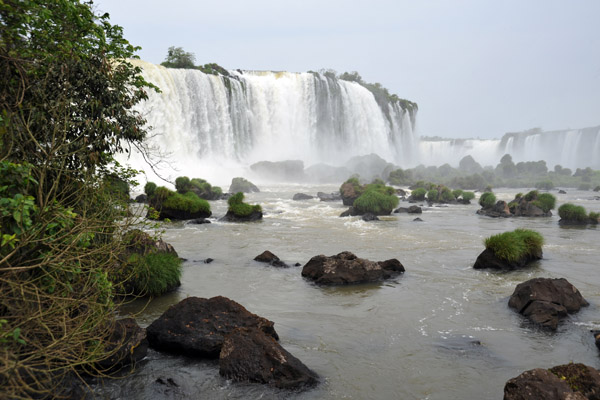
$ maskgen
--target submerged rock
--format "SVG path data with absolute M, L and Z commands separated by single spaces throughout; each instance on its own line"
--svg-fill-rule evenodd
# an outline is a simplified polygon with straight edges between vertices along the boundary
M 237 328 L 225 338 L 219 357 L 219 373 L 226 378 L 241 382 L 255 382 L 269 385 L 284 389 L 296 389 L 314 385 L 319 382 L 317 374 L 308 368 L 299 360 L 278 344 L 273 338 L 256 328 Z
M 302 276 L 311 280 L 318 284 L 327 285 L 339 285 L 363 283 L 380 281 L 386 279 L 402 274 L 405 270 L 401 263 L 396 259 L 376 262 L 356 257 L 353 253 L 346 251 L 333 256 L 328 257 L 323 255 L 319 255 L 314 257 L 303 267 Z
M 339 201 L 342 199 L 340 194 L 338 193 L 332 193 L 328 194 L 323 192 L 319 192 L 318 191 L 317 196 L 321 201 L 328 201 L 326 202 L 333 201 Z
M 253 222 L 262 220 L 263 216 L 262 211 L 252 211 L 252 213 L 246 216 L 240 216 L 236 215 L 232 210 L 228 210 L 225 216 L 221 217 L 218 221 L 225 222 Z
M 367 214 L 363 214 L 361 218 L 362 220 L 367 222 L 372 221 L 378 221 L 380 220 L 375 214 L 369 213 L 365 213 Z
M 534 323 L 552 330 L 556 330 L 558 325 L 559 320 L 570 314 L 578 311 L 589 304 L 582 296 L 579 291 L 564 278 L 555 279 L 545 278 L 535 278 L 517 285 L 507 304 Z
M 210 224 L 211 222 L 211 221 L 205 218 L 197 218 L 199 219 L 194 219 L 187 221 L 187 224 Z
M 150 346 L 154 349 L 193 357 L 206 358 L 218 358 L 225 337 L 237 327 L 255 327 L 278 341 L 278 336 L 274 329 L 273 322 L 249 312 L 241 305 L 225 297 L 219 296 L 208 299 L 195 297 L 187 298 L 172 306 L 147 327 L 147 335 Z
M 302 193 L 297 193 L 293 196 L 293 200 L 297 201 L 304 200 L 309 200 L 314 198 L 314 196 Z
M 402 213 L 417 214 L 421 214 L 422 212 L 422 208 L 418 206 L 414 205 L 407 207 L 399 207 L 398 209 L 394 210 L 394 213 Z
M 276 255 L 271 252 L 267 250 L 262 253 L 254 258 L 255 261 L 263 262 L 276 267 L 287 268 L 291 267 L 282 261 Z

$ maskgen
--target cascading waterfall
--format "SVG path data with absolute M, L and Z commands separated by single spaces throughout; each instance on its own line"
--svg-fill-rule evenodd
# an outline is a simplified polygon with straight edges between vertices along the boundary
M 473 139 L 465 140 L 461 139 L 445 140 L 421 140 L 419 145 L 420 161 L 426 165 L 441 165 L 445 163 L 456 166 L 465 155 L 470 155 L 482 165 L 497 165 L 501 157 L 505 154 L 510 154 L 514 162 L 545 160 L 547 165 L 551 170 L 556 164 L 570 169 L 590 167 L 600 170 L 600 126 L 581 129 L 543 132 L 539 129 L 516 133 L 506 133 L 502 139 L 485 140 Z
M 224 168 L 237 165 L 246 166 L 261 160 L 277 161 L 293 159 L 303 160 L 306 166 L 317 163 L 339 165 L 354 156 L 376 153 L 387 161 L 402 165 L 415 163 L 417 139 L 413 131 L 416 109 L 403 109 L 399 102 L 379 103 L 370 91 L 358 83 L 340 80 L 315 73 L 229 71 L 230 77 L 206 74 L 198 70 L 170 69 L 135 59 L 134 63 L 142 67 L 145 78 L 159 87 L 162 93 L 149 93 L 150 98 L 139 107 L 151 127 L 151 144 L 171 154 L 170 161 L 178 171 L 175 175 L 206 176 L 210 165 Z M 134 166 L 143 166 L 133 161 Z

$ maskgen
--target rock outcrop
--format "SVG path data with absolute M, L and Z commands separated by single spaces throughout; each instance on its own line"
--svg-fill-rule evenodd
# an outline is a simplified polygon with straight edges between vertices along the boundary
M 287 268 L 291 267 L 279 259 L 279 257 L 267 250 L 262 253 L 254 258 L 255 261 L 266 263 L 273 266 L 283 268 Z
M 541 249 L 539 251 L 532 254 L 526 254 L 520 259 L 513 261 L 504 260 L 497 257 L 493 250 L 489 249 L 485 249 L 477 258 L 472 268 L 477 269 L 512 270 L 519 269 L 534 261 L 542 259 L 543 255 Z
M 490 207 L 486 207 L 482 208 L 475 213 L 495 218 L 504 218 L 511 217 L 512 215 L 509 208 L 507 202 L 500 200 L 494 206 Z
M 226 378 L 239 382 L 255 382 L 269 385 L 284 389 L 296 389 L 314 385 L 318 382 L 318 376 L 295 357 L 288 352 L 273 339 L 257 328 L 237 328 L 224 339 L 219 358 L 219 373 Z
M 293 196 L 293 200 L 298 201 L 305 200 L 309 200 L 314 198 L 314 196 L 302 193 L 297 193 Z
M 534 323 L 550 330 L 556 330 L 558 325 L 559 320 L 565 317 L 569 314 L 579 311 L 581 308 L 589 305 L 577 289 L 564 278 L 555 279 L 545 278 L 535 278 L 517 285 L 507 304 Z
M 303 267 L 302 276 L 322 285 L 339 285 L 363 283 L 380 281 L 386 279 L 402 274 L 405 270 L 401 263 L 396 259 L 376 262 L 356 257 L 353 253 L 346 251 L 330 257 L 322 255 L 315 256 Z
M 278 336 L 273 326 L 273 322 L 249 312 L 241 305 L 225 297 L 219 296 L 208 299 L 195 297 L 187 298 L 169 308 L 156 320 L 150 324 L 146 330 L 149 343 L 153 349 L 194 357 L 205 358 L 218 358 L 225 337 L 236 328 L 243 327 L 255 327 L 278 341 Z
M 245 193 L 260 192 L 259 188 L 251 182 L 246 179 L 242 177 L 233 178 L 229 189 L 229 193 L 236 193 L 240 192 Z

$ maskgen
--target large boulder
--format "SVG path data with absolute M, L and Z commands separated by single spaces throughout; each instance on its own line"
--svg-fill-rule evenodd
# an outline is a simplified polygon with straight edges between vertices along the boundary
M 293 200 L 297 201 L 304 200 L 309 200 L 314 198 L 314 196 L 302 193 L 297 193 L 293 196 Z
M 322 201 L 327 201 L 325 202 L 334 201 L 338 201 L 342 199 L 340 194 L 338 193 L 330 193 L 330 194 L 322 192 L 318 192 L 317 195 L 318 198 Z
M 357 193 L 357 186 L 351 182 L 346 182 L 341 185 L 340 189 L 340 193 L 343 204 L 347 206 L 352 206 L 355 200 L 360 197 L 360 193 Z
M 555 279 L 545 278 L 534 278 L 518 285 L 509 300 L 509 306 L 535 323 L 541 326 L 556 331 L 559 320 L 572 313 L 579 311 L 581 307 L 590 305 L 582 296 L 579 291 L 564 278 Z
M 511 217 L 512 215 L 509 208 L 507 202 L 500 200 L 494 206 L 490 207 L 486 207 L 482 208 L 475 213 L 495 218 L 504 218 Z
M 292 182 L 299 182 L 304 181 L 304 163 L 300 160 L 287 160 L 283 161 L 274 162 L 268 161 L 261 161 L 251 165 L 250 169 L 255 173 L 261 177 L 266 179 L 278 181 Z
M 485 249 L 477 258 L 472 268 L 477 269 L 511 270 L 519 269 L 534 261 L 542 259 L 542 254 L 541 250 L 532 254 L 528 253 L 518 260 L 510 261 L 497 257 L 494 251 L 490 249 Z
M 278 336 L 274 329 L 273 322 L 249 312 L 241 305 L 225 297 L 219 296 L 208 299 L 195 297 L 186 298 L 163 313 L 160 317 L 147 327 L 147 335 L 150 346 L 157 350 L 203 358 L 218 358 L 225 337 L 238 327 L 255 327 L 278 341 Z
M 266 384 L 285 389 L 295 389 L 315 385 L 318 381 L 318 376 L 276 342 L 273 338 L 256 328 L 237 328 L 225 338 L 219 357 L 219 373 L 226 378 L 241 382 L 256 382 Z
M 224 216 L 219 219 L 220 222 L 251 222 L 258 221 L 262 220 L 263 216 L 262 211 L 254 210 L 248 215 L 244 216 L 240 216 L 236 215 L 233 211 L 229 210 Z
M 573 391 L 567 382 L 546 369 L 537 368 L 532 370 L 526 371 L 520 375 L 507 381 L 504 388 L 504 400 L 585 400 L 586 398 L 583 394 Z
M 229 189 L 229 193 L 236 193 L 241 192 L 243 193 L 260 192 L 259 188 L 251 182 L 242 177 L 233 178 Z
M 112 372 L 130 366 L 132 367 L 146 356 L 148 347 L 148 343 L 145 330 L 139 326 L 133 318 L 126 318 L 115 321 L 106 345 L 106 349 L 111 355 L 111 356 L 98 362 L 97 366 L 100 371 Z
M 376 262 L 356 257 L 353 253 L 346 251 L 333 256 L 329 256 L 319 255 L 314 257 L 303 267 L 302 276 L 311 280 L 318 284 L 327 285 L 336 285 L 353 284 L 379 281 L 393 277 L 403 273 L 405 270 L 401 263 L 396 259 Z

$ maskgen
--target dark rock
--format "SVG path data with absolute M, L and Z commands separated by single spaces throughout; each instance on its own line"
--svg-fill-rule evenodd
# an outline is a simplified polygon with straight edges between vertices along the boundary
M 545 278 L 534 278 L 518 285 L 509 300 L 508 305 L 535 323 L 552 330 L 556 330 L 559 320 L 563 318 L 567 315 L 579 311 L 581 307 L 590 305 L 582 296 L 579 291 L 564 278 L 555 279 Z
M 187 224 L 210 224 L 211 222 L 210 220 L 203 218 L 197 218 L 199 219 L 194 219 L 187 221 Z
M 318 376 L 301 362 L 282 347 L 272 338 L 255 328 L 237 328 L 225 338 L 220 354 L 219 363 L 219 373 L 226 378 L 241 382 L 255 382 L 269 385 L 284 389 L 295 389 L 312 386 L 318 383 Z
M 393 212 L 396 213 L 402 213 L 417 214 L 421 214 L 422 212 L 422 208 L 418 206 L 414 205 L 407 207 L 400 207 Z
M 188 220 L 208 218 L 212 215 L 212 212 L 206 212 L 202 211 L 192 212 L 184 210 L 175 209 L 166 207 L 164 205 L 160 208 L 159 217 L 160 220 L 168 219 L 173 220 Z
M 318 191 L 317 196 L 321 201 L 339 201 L 342 199 L 340 194 L 338 193 L 332 193 L 328 194 L 323 192 L 319 192 Z
M 161 239 L 156 240 L 149 235 L 149 234 L 138 229 L 133 229 L 135 230 L 128 231 L 125 236 L 125 251 L 121 258 L 126 261 L 133 253 L 144 255 L 153 252 L 163 252 L 172 254 L 178 256 L 173 246 Z
M 504 388 L 504 400 L 583 400 L 587 398 L 580 393 L 574 392 L 566 381 L 561 379 L 551 372 L 545 369 L 538 368 L 533 370 L 525 371 L 520 375 L 507 381 Z
M 396 190 L 396 194 L 400 197 L 406 197 L 408 193 L 403 189 L 399 188 L 397 189 Z
M 274 162 L 268 161 L 261 161 L 251 165 L 250 169 L 257 174 L 264 178 L 271 180 L 290 182 L 290 181 L 299 182 L 304 180 L 304 163 L 300 160 L 287 160 L 283 161 Z
M 495 218 L 500 218 L 500 217 L 504 218 L 512 216 L 508 205 L 505 201 L 499 200 L 494 206 L 486 208 L 482 208 L 475 213 Z
M 297 193 L 293 196 L 293 200 L 297 201 L 302 200 L 309 200 L 314 198 L 314 196 L 309 195 L 302 193 Z
M 135 198 L 135 202 L 138 203 L 146 203 L 148 202 L 148 198 L 146 194 L 140 194 Z
M 219 219 L 219 221 L 224 222 L 252 222 L 262 220 L 264 214 L 260 211 L 253 211 L 250 215 L 243 217 L 236 216 L 232 211 L 228 211 L 225 216 Z
M 418 217 L 414 219 L 413 222 L 422 222 L 424 221 L 420 218 Z
M 598 349 L 599 351 L 600 349 L 600 330 L 593 330 L 591 331 L 594 337 L 596 346 Z
M 408 213 L 408 208 L 404 207 L 400 207 L 398 208 L 392 212 L 396 213 Z
M 126 318 L 115 321 L 108 340 L 105 349 L 113 355 L 99 362 L 97 367 L 105 372 L 113 372 L 128 366 L 134 367 L 136 363 L 143 359 L 146 355 L 148 347 L 148 342 L 146 338 L 146 331 L 138 325 L 133 318 Z
M 355 185 L 350 182 L 344 182 L 340 188 L 340 193 L 343 204 L 347 206 L 353 206 L 354 202 L 360 195 L 356 191 Z
M 353 207 L 350 207 L 349 209 L 345 211 L 340 214 L 340 217 L 344 217 L 353 216 L 357 215 L 356 212 Z
M 564 377 L 564 379 L 575 392 L 580 393 L 588 399 L 600 400 L 600 372 L 595 368 L 579 363 L 570 363 L 550 368 L 550 372 L 561 378 Z
M 370 221 L 379 221 L 379 218 L 375 215 L 371 213 L 365 213 L 367 214 L 363 214 L 361 218 L 362 220 L 367 222 Z
M 236 193 L 240 192 L 247 193 L 256 192 L 260 192 L 259 188 L 251 182 L 242 177 L 233 178 L 229 189 L 229 193 Z
M 298 267 L 302 265 L 300 263 L 296 263 L 295 262 L 294 267 Z
M 543 255 L 541 249 L 539 253 L 526 255 L 521 259 L 514 261 L 508 261 L 499 259 L 491 249 L 486 249 L 481 253 L 479 254 L 473 267 L 475 269 L 484 269 L 507 270 L 512 270 L 521 268 L 534 261 L 542 259 Z
M 207 258 L 203 261 L 205 264 L 209 264 L 215 260 L 211 258 Z
M 559 194 L 567 194 L 567 192 L 566 191 L 561 189 L 561 190 L 558 191 Z
M 270 251 L 267 250 L 262 253 L 254 258 L 255 261 L 264 262 L 276 267 L 287 268 L 290 266 L 286 264 Z
M 354 284 L 379 281 L 390 278 L 404 272 L 405 270 L 401 263 L 396 259 L 392 259 L 385 261 L 376 262 L 365 259 L 358 258 L 350 252 L 346 251 L 330 257 L 319 255 L 314 257 L 303 267 L 302 276 L 312 280 L 317 284 L 330 285 Z
M 219 296 L 208 299 L 195 297 L 188 297 L 167 310 L 147 328 L 147 334 L 150 345 L 153 349 L 195 357 L 218 358 L 225 337 L 237 327 L 255 327 L 277 340 L 278 336 L 274 329 L 273 322 L 251 313 L 239 304 L 225 297 Z
M 179 387 L 179 386 L 172 378 L 168 378 L 164 379 L 159 377 L 159 378 L 156 379 L 155 382 L 162 385 L 173 387 Z

